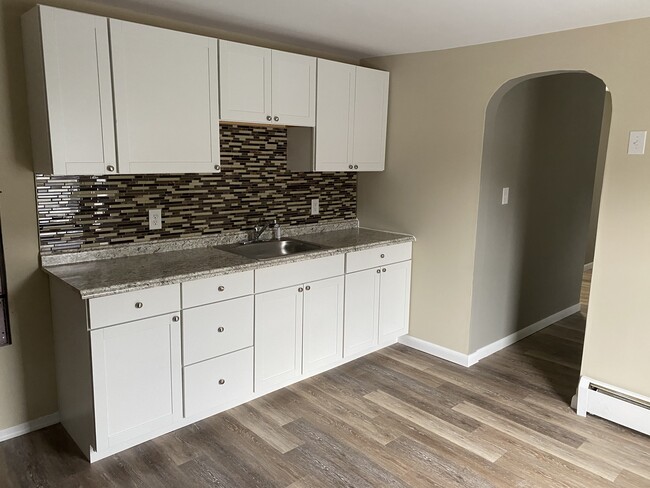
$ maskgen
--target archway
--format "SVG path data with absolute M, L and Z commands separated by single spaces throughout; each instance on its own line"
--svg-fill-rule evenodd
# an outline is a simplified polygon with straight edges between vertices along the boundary
M 580 294 L 588 239 L 596 235 L 589 223 L 597 218 L 600 190 L 602 173 L 609 128 L 608 92 L 603 81 L 586 72 L 559 71 L 535 74 L 509 81 L 494 94 L 487 107 L 481 177 L 470 333 L 470 351 L 477 360 L 580 311 Z M 583 347 L 581 343 L 572 362 L 577 362 L 575 384 Z M 584 332 L 584 317 L 576 316 L 580 321 Z

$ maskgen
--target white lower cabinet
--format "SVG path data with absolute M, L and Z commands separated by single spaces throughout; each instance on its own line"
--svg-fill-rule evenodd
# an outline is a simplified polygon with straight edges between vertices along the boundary
M 184 283 L 161 286 L 84 300 L 73 288 L 53 278 L 51 285 L 60 421 L 90 461 L 95 461 L 195 421 L 326 370 L 385 345 L 391 344 L 408 331 L 411 264 L 411 243 L 406 243 L 276 265 Z
M 181 417 L 181 385 L 180 324 L 178 314 L 164 315 L 96 330 L 90 331 L 97 451 L 103 451 L 171 425 Z
M 309 374 L 326 369 L 329 365 L 339 362 L 342 358 L 343 336 L 344 296 L 344 276 L 338 276 L 330 279 L 319 281 L 305 285 L 303 315 L 303 374 Z
M 301 374 L 302 348 L 303 285 L 291 287 L 259 294 L 255 296 L 255 392 L 270 390 L 277 386 L 298 378 Z

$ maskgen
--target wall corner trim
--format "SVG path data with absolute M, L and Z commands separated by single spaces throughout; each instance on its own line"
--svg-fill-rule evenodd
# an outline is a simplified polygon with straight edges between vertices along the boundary
M 1 442 L 50 426 L 59 423 L 60 420 L 58 411 L 51 414 L 2 430 L 0 430 L 0 442 Z
M 578 303 L 541 320 L 479 349 L 471 354 L 467 355 L 445 347 L 437 345 L 409 335 L 405 335 L 400 337 L 398 342 L 405 345 L 434 356 L 462 366 L 469 367 L 477 363 L 482 359 L 491 355 L 506 347 L 515 343 L 571 315 L 580 311 L 581 305 Z
M 569 307 L 528 326 L 481 348 L 469 355 L 469 361 L 470 365 L 474 364 L 486 357 L 531 335 L 553 324 L 558 321 L 568 317 L 580 311 L 581 305 L 578 303 Z
M 650 436 L 650 398 L 638 394 L 585 376 L 581 376 L 577 393 L 576 411 L 579 416 L 586 417 L 587 413 L 599 417 Z
M 469 356 L 451 349 L 428 342 L 409 335 L 404 335 L 399 338 L 398 342 L 402 344 L 442 359 L 467 367 L 472 366 L 469 362 Z

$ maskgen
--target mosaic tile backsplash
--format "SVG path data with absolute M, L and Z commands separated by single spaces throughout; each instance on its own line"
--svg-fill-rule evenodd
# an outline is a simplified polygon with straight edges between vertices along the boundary
M 276 218 L 282 226 L 356 218 L 357 180 L 355 173 L 291 173 L 286 166 L 287 129 L 277 128 L 223 125 L 221 129 L 221 174 L 74 176 L 36 175 L 38 219 L 42 254 L 89 250 L 111 245 L 180 237 L 185 238 L 216 234 L 228 231 L 249 229 L 260 219 Z M 163 230 L 155 231 L 148 230 L 148 211 L 152 208 L 162 208 Z M 320 215 L 310 216 L 311 198 L 320 198 Z

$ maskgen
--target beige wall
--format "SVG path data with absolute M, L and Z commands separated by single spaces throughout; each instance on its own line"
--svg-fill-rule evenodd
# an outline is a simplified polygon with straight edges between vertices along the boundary
M 571 73 L 529 79 L 492 98 L 486 120 L 481 176 L 470 333 L 470 351 L 474 351 L 578 303 L 579 299 L 603 113 L 605 86 L 597 77 L 582 73 Z M 510 189 L 509 203 L 502 206 L 501 197 L 504 186 Z
M 47 278 L 39 269 L 36 214 L 35 201 L 20 25 L 20 16 L 36 4 L 35 0 L 1 0 L 0 5 L 0 191 L 0 207 L 6 258 L 13 344 L 0 349 L 0 430 L 55 412 L 57 408 L 54 374 L 53 348 L 49 306 L 49 290 Z M 237 41 L 352 62 L 358 60 L 342 58 L 287 45 L 181 23 L 129 12 L 79 0 L 42 1 L 46 4 L 67 8 Z
M 645 19 L 464 48 L 372 59 L 366 64 L 391 71 L 387 165 L 385 173 L 360 175 L 359 187 L 359 215 L 363 225 L 392 228 L 416 234 L 418 239 L 414 251 L 411 333 L 416 337 L 464 353 L 469 352 L 470 316 L 485 111 L 491 96 L 507 81 L 534 73 L 567 70 L 585 70 L 602 79 L 612 92 L 613 111 L 596 247 L 590 309 L 582 371 L 585 375 L 650 396 L 650 355 L 646 353 L 650 338 L 646 303 L 650 292 L 646 278 L 650 273 L 650 155 L 626 156 L 628 131 L 650 127 L 650 97 L 645 96 L 650 75 L 650 19 Z

